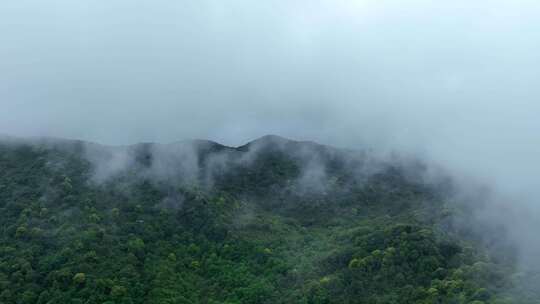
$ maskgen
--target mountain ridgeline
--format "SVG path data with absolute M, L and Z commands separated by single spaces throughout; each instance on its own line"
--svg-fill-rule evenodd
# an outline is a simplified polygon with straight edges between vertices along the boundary
M 3 138 L 0 144 L 0 303 L 98 303 L 102 304 L 145 303 L 310 303 L 540 303 L 534 284 L 517 268 L 515 251 L 506 241 L 500 227 L 485 227 L 475 222 L 471 205 L 455 199 L 455 188 L 450 178 L 434 177 L 422 162 L 401 156 L 380 157 L 371 152 L 338 149 L 309 142 L 297 142 L 274 136 L 267 136 L 239 147 L 228 147 L 209 141 L 185 141 L 166 145 L 149 143 L 118 147 L 68 140 Z

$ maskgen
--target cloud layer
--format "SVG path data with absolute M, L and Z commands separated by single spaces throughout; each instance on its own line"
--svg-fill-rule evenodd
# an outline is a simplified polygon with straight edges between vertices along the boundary
M 206 138 L 234 146 L 268 133 L 354 148 L 392 149 L 417 154 L 451 169 L 457 178 L 474 178 L 490 185 L 500 193 L 499 198 L 536 220 L 540 215 L 538 181 L 540 146 L 540 54 L 540 2 L 523 0 L 438 1 L 430 0 L 393 1 L 389 0 L 311 1 L 300 0 L 234 1 L 203 0 L 193 1 L 126 1 L 10 0 L 0 3 L 0 132 L 15 135 L 43 135 L 84 139 L 111 144 L 124 144 L 145 141 L 171 142 L 188 138 Z M 539 241 L 530 236 L 528 242 Z

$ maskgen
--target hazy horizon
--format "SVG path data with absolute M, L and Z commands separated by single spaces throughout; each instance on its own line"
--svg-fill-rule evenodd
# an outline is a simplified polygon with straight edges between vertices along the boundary
M 456 178 L 480 180 L 498 191 L 498 199 L 532 219 L 516 224 L 523 243 L 539 253 L 540 239 L 534 235 L 540 215 L 538 179 L 540 147 L 540 38 L 540 2 L 531 0 L 453 1 L 413 0 L 402 2 L 388 0 L 314 1 L 233 1 L 225 3 L 215 0 L 189 1 L 52 1 L 19 0 L 0 2 L 0 132 L 16 136 L 52 136 L 119 145 L 140 142 L 170 142 L 193 138 L 212 140 L 232 147 L 267 134 L 355 149 L 362 148 L 409 153 L 449 169 Z

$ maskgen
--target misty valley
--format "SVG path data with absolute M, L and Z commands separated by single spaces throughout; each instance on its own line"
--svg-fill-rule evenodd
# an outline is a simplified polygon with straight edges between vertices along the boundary
M 481 191 L 464 198 L 453 180 L 442 172 L 434 175 L 425 164 L 415 159 L 395 154 L 383 156 L 372 152 L 340 149 L 309 142 L 294 141 L 275 136 L 266 136 L 239 147 L 229 147 L 203 140 L 178 142 L 166 145 L 149 143 L 126 146 L 105 146 L 86 142 L 45 138 L 38 139 L 2 138 L 0 149 L 0 303 L 10 304 L 81 303 L 117 304 L 154 303 L 225 303 L 230 304 L 299 303 L 312 304 L 335 303 L 452 303 L 483 304 L 540 303 L 539 273 L 520 266 L 516 249 L 502 226 L 479 220 L 476 215 L 483 198 Z

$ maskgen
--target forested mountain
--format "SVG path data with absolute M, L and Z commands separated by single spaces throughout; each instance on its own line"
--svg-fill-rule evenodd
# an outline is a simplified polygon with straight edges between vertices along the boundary
M 418 161 L 398 156 L 380 157 L 369 152 L 343 150 L 308 142 L 297 142 L 274 136 L 268 136 L 235 148 L 208 141 L 187 141 L 164 145 L 148 143 L 122 147 L 109 147 L 85 142 L 51 139 L 2 139 L 0 146 L 0 303 L 107 303 L 373 303 L 540 303 L 534 286 L 527 286 L 523 274 L 518 272 L 512 246 L 487 241 L 476 232 L 469 206 L 454 200 L 452 181 L 446 178 L 427 178 L 427 167 Z M 505 232 L 494 229 L 499 239 Z

